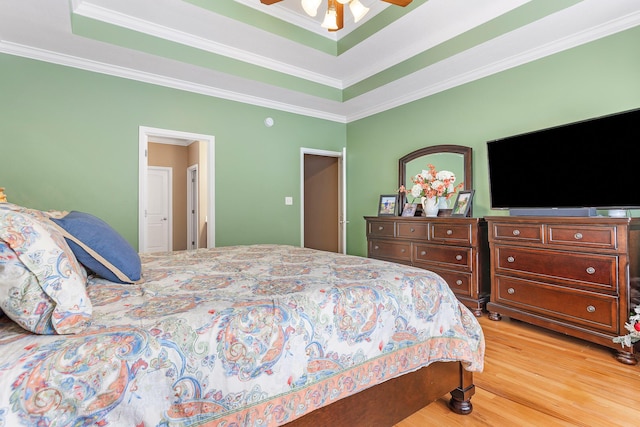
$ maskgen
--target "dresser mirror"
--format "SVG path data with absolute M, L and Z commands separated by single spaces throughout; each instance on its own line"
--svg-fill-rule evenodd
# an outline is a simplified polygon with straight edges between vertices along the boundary
M 446 170 L 453 172 L 456 177 L 456 183 L 463 182 L 464 190 L 472 190 L 472 148 L 458 145 L 436 145 L 419 149 L 408 154 L 399 159 L 399 186 L 404 185 L 408 193 L 413 186 L 411 177 L 416 175 L 427 169 L 427 164 L 433 164 L 437 171 Z M 410 192 L 408 195 L 409 201 L 411 201 Z

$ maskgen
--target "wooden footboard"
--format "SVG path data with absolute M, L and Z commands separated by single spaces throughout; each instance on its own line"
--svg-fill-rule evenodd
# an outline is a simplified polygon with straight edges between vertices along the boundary
M 436 362 L 415 372 L 395 378 L 333 403 L 310 413 L 287 424 L 287 427 L 318 426 L 353 427 L 351 426 L 367 425 L 384 427 L 393 425 L 450 392 L 451 396 L 449 406 L 455 413 L 468 414 L 472 411 L 471 398 L 475 391 L 472 373 L 463 369 L 461 362 Z

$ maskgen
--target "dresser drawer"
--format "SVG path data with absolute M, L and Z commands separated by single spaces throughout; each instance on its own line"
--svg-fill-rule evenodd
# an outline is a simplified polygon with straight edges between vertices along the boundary
M 440 241 L 448 244 L 463 245 L 471 245 L 472 241 L 472 226 L 467 224 L 463 224 L 431 223 L 431 232 L 429 237 L 430 241 Z
M 416 265 L 434 272 L 439 275 L 444 279 L 455 294 L 457 295 L 472 296 L 471 285 L 472 278 L 470 273 L 440 269 L 429 264 L 426 263 L 422 264 Z
M 543 239 L 543 224 L 527 224 L 505 223 L 493 223 L 492 240 L 497 241 L 505 241 L 527 243 L 542 243 Z
M 394 231 L 395 223 L 391 221 L 370 221 L 368 224 L 368 228 L 367 232 L 369 236 L 382 237 L 394 237 Z
M 598 294 L 587 291 L 548 285 L 543 283 L 496 275 L 494 283 L 495 294 L 492 293 L 492 300 L 506 305 L 578 325 L 603 331 L 617 333 L 618 329 L 617 316 L 617 297 Z
M 605 226 L 601 227 L 580 225 L 576 226 L 569 226 L 552 224 L 548 226 L 548 232 L 549 234 L 548 243 L 553 244 L 578 247 L 583 248 L 612 249 L 616 249 L 618 244 L 617 239 L 617 231 L 615 226 Z
M 452 266 L 460 268 L 462 267 L 470 270 L 472 266 L 472 248 L 436 245 L 414 243 L 413 248 L 413 259 L 415 263 L 421 263 L 425 262 Z
M 395 259 L 403 261 L 411 261 L 411 244 L 408 242 L 399 242 L 380 240 L 371 240 L 369 243 L 369 257 L 376 258 L 380 258 Z
M 564 284 L 609 291 L 613 292 L 617 291 L 617 281 L 618 257 L 614 255 L 579 254 L 560 251 L 540 250 L 496 245 L 494 250 L 495 262 L 495 271 L 499 274 L 508 274 L 516 272 L 530 276 L 536 276 L 541 280 L 550 280 Z
M 413 222 L 411 223 L 400 222 L 396 223 L 397 231 L 397 238 L 417 239 L 421 239 L 426 240 L 428 237 L 428 227 L 427 223 L 421 223 Z

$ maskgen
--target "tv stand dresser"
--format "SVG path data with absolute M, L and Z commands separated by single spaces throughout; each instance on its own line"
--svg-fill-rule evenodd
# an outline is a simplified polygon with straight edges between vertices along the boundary
M 616 357 L 620 362 L 632 365 L 637 363 L 632 350 L 612 341 L 615 336 L 628 334 L 624 326 L 633 307 L 640 303 L 640 218 L 495 216 L 486 218 L 489 230 L 491 289 L 490 301 L 487 305 L 490 320 L 499 320 L 503 315 L 611 348 L 617 351 Z
M 483 219 L 460 217 L 414 217 L 382 216 L 380 217 L 365 217 L 367 230 L 368 257 L 419 267 L 435 272 L 444 278 L 459 300 L 478 317 L 482 315 L 488 301 L 490 288 L 489 275 L 487 224 Z

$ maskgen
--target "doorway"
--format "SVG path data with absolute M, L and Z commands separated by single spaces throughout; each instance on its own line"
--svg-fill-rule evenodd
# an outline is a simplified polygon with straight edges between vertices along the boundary
M 175 147 L 195 147 L 189 151 L 180 172 L 174 168 L 174 178 L 184 182 L 176 194 L 175 181 L 173 193 L 181 196 L 173 198 L 171 210 L 174 214 L 174 226 L 177 218 L 183 217 L 184 230 L 180 230 L 182 238 L 178 239 L 181 247 L 188 248 L 192 239 L 187 230 L 187 221 L 191 207 L 187 205 L 187 196 L 194 187 L 187 185 L 188 178 L 187 167 L 197 165 L 198 185 L 194 188 L 197 193 L 190 196 L 195 197 L 197 206 L 197 218 L 195 222 L 197 247 L 215 247 L 215 240 L 214 147 L 214 136 L 155 128 L 141 127 L 139 131 L 139 235 L 138 252 L 149 252 L 152 238 L 149 228 L 149 179 L 148 175 L 150 148 L 160 145 Z M 197 153 L 194 160 L 192 152 Z M 174 243 L 178 243 L 173 235 Z
M 309 248 L 341 253 L 346 253 L 346 201 L 346 169 L 345 165 L 346 151 L 336 152 L 301 148 L 301 201 L 302 246 Z

